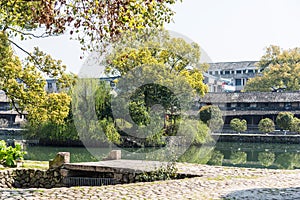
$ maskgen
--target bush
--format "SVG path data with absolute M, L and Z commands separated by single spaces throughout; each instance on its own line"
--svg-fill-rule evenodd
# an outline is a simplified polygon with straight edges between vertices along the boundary
M 161 180 L 167 180 L 176 179 L 178 174 L 178 168 L 177 168 L 175 163 L 171 162 L 173 163 L 169 163 L 165 166 L 162 166 L 153 171 L 149 172 L 145 172 L 140 175 L 139 176 L 139 181 L 144 182 L 151 182 Z
M 237 118 L 235 118 L 230 121 L 230 126 L 234 131 L 238 132 L 242 132 L 247 130 L 247 121 L 245 120 L 241 120 Z
M 291 123 L 290 130 L 294 132 L 300 133 L 300 119 L 295 117 L 294 117 Z
M 284 130 L 290 130 L 291 124 L 293 120 L 294 116 L 294 114 L 290 112 L 281 112 L 277 115 L 276 122 L 277 126 Z
M 22 148 L 20 144 L 16 144 L 14 149 L 12 146 L 7 147 L 7 146 L 4 140 L 0 140 L 0 164 L 1 164 L 8 167 L 13 167 L 17 166 L 17 163 L 15 163 L 19 160 L 23 160 L 23 156 L 27 153 L 23 151 L 22 152 Z
M 275 129 L 275 125 L 273 121 L 269 118 L 265 118 L 261 120 L 260 121 L 258 125 L 259 129 L 259 130 L 265 133 L 273 132 Z
M 218 130 L 223 126 L 224 122 L 222 117 L 222 113 L 218 106 L 207 105 L 209 106 L 204 106 L 200 109 L 199 114 L 200 120 L 207 124 L 212 131 L 214 131 Z

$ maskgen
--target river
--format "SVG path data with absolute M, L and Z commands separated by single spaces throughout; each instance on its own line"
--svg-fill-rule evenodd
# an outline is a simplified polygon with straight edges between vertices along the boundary
M 218 142 L 213 148 L 209 148 L 192 146 L 182 155 L 178 159 L 178 161 L 212 165 L 235 166 L 241 167 L 283 169 L 300 169 L 300 144 L 279 144 L 257 143 L 248 143 L 226 142 Z M 64 152 L 66 151 L 71 153 L 71 162 L 84 162 L 101 160 L 103 157 L 107 156 L 111 149 L 107 148 L 91 148 L 87 149 L 83 147 L 60 147 L 38 146 L 26 146 L 27 155 L 25 155 L 25 159 L 30 160 L 35 160 L 46 161 L 54 158 L 57 152 Z M 139 157 L 133 157 L 133 155 L 137 155 L 141 152 L 149 151 L 153 151 L 153 149 L 122 149 L 122 158 L 127 159 L 134 159 Z

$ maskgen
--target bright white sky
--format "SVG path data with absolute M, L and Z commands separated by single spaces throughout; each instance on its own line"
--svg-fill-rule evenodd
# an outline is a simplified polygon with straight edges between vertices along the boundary
M 173 8 L 177 12 L 174 19 L 175 23 L 170 24 L 165 27 L 168 29 L 183 34 L 199 44 L 207 53 L 213 62 L 232 61 L 244 61 L 259 60 L 264 53 L 264 48 L 270 45 L 278 45 L 285 49 L 297 47 L 300 47 L 300 0 L 184 0 Z M 35 46 L 37 46 L 51 54 L 54 58 L 63 60 L 69 70 L 77 74 L 84 60 L 80 60 L 81 51 L 77 41 L 69 41 L 69 36 L 61 36 L 57 38 L 34 40 L 23 42 L 22 46 L 30 50 Z

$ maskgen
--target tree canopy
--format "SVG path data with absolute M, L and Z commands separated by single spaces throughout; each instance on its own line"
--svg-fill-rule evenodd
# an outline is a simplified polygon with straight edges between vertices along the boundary
M 266 53 L 261 59 L 256 66 L 262 71 L 262 73 L 248 81 L 246 86 L 245 91 L 297 91 L 300 89 L 300 82 L 299 78 L 300 72 L 300 48 L 289 49 L 287 50 L 283 50 L 278 46 L 271 46 L 267 48 Z
M 21 40 L 35 38 L 41 38 L 63 34 L 69 34 L 80 42 L 82 46 L 82 50 L 91 50 L 94 48 L 99 48 L 99 44 L 117 40 L 123 32 L 130 30 L 141 30 L 147 27 L 160 27 L 166 22 L 170 22 L 174 13 L 169 6 L 177 2 L 177 0 L 148 0 L 144 1 L 138 0 L 118 0 L 114 1 L 84 0 L 42 0 L 38 1 L 34 0 L 2 0 L 0 4 L 0 68 L 1 72 L 0 77 L 0 89 L 4 91 L 11 100 L 13 105 L 21 112 L 26 111 L 31 122 L 43 122 L 48 120 L 58 123 L 63 123 L 63 119 L 68 115 L 70 101 L 70 97 L 64 92 L 53 94 L 48 94 L 44 91 L 45 83 L 45 77 L 57 79 L 61 90 L 68 88 L 74 83 L 74 76 L 66 73 L 66 66 L 60 61 L 52 58 L 48 55 L 37 48 L 32 52 L 23 49 L 21 45 L 15 42 L 16 37 L 20 37 Z M 18 48 L 29 56 L 22 62 L 16 55 L 13 48 Z
M 202 73 L 205 69 L 205 66 L 199 64 L 200 56 L 200 46 L 196 43 L 189 43 L 181 38 L 171 37 L 169 31 L 159 29 L 148 31 L 146 30 L 142 32 L 127 33 L 120 41 L 114 44 L 113 51 L 107 56 L 106 63 L 106 71 L 110 73 L 117 73 L 124 76 L 129 71 L 141 66 L 159 65 L 169 70 L 170 72 L 185 78 L 195 92 L 200 95 L 204 95 L 208 90 L 207 86 L 203 82 L 204 79 Z
M 112 1 L 88 0 L 42 0 L 38 1 L 34 0 L 3 0 L 0 4 L 0 30 L 5 32 L 10 36 L 17 34 L 24 38 L 25 36 L 38 37 L 43 37 L 51 35 L 56 35 L 64 33 L 68 33 L 74 36 L 83 45 L 83 49 L 90 48 L 93 43 L 96 44 L 108 40 L 114 40 L 118 39 L 121 33 L 128 30 L 142 29 L 146 27 L 160 27 L 165 23 L 171 21 L 174 14 L 169 5 L 175 4 L 178 0 L 116 0 Z M 44 32 L 40 35 L 35 35 L 28 31 L 36 30 L 41 28 Z
M 170 33 L 162 29 L 144 29 L 146 30 L 135 32 L 126 32 L 121 39 L 112 44 L 111 52 L 107 56 L 104 63 L 106 67 L 106 72 L 114 74 L 121 75 L 116 85 L 117 98 L 113 99 L 112 108 L 117 126 L 121 127 L 124 122 L 122 119 L 131 124 L 130 128 L 124 128 L 123 131 L 131 135 L 141 137 L 145 137 L 149 136 L 149 130 L 153 134 L 159 133 L 154 137 L 165 135 L 178 135 L 179 125 L 184 126 L 181 122 L 183 117 L 191 103 L 195 95 L 204 95 L 207 91 L 207 87 L 203 82 L 203 77 L 202 73 L 205 69 L 199 64 L 200 56 L 200 47 L 195 43 L 189 43 L 181 38 L 171 37 Z

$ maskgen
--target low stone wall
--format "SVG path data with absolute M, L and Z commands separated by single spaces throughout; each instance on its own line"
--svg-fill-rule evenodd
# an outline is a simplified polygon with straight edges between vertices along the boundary
M 248 142 L 253 143 L 255 142 L 260 143 L 282 143 L 287 144 L 285 143 L 296 144 L 300 144 L 300 136 L 278 136 L 274 135 L 256 136 L 245 136 L 241 134 L 240 136 L 232 135 L 221 135 L 218 137 L 218 141 L 221 142 Z
M 60 173 L 59 169 L 55 170 L 49 170 L 29 169 L 10 169 L 6 170 L 1 170 L 0 173 L 0 188 L 47 188 L 60 187 L 64 186 L 63 182 L 63 178 Z

